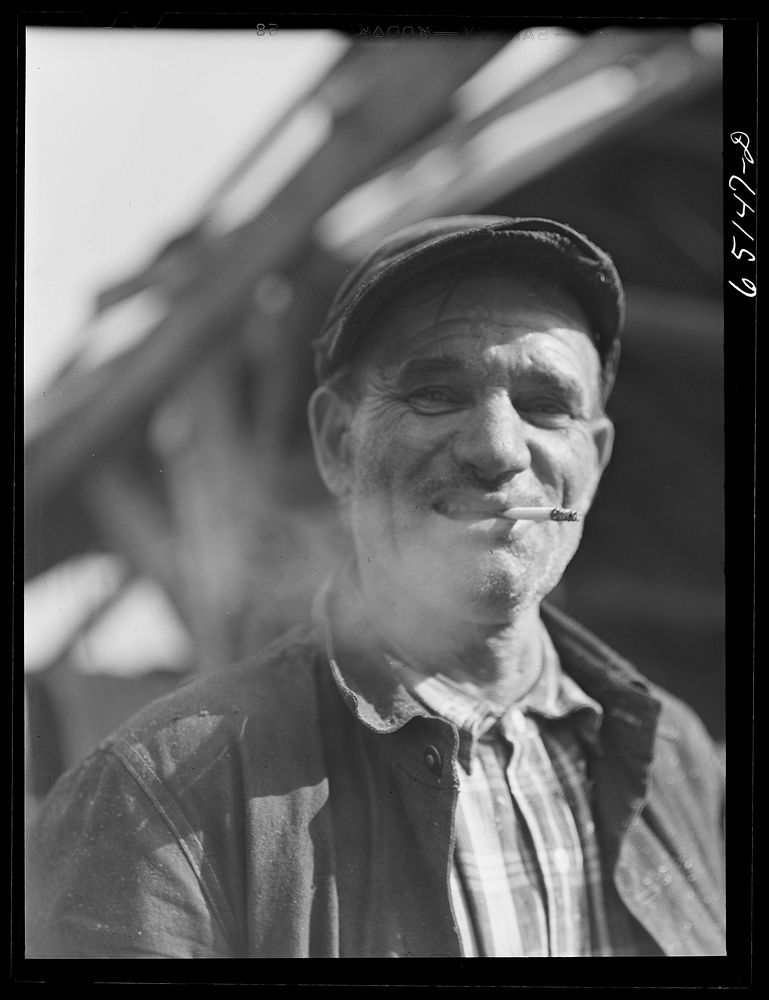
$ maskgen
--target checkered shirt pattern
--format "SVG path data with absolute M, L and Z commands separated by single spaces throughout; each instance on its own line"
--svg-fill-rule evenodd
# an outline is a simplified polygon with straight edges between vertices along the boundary
M 597 742 L 603 709 L 563 672 L 545 626 L 541 627 L 543 670 L 534 690 L 499 718 L 486 705 L 441 674 L 425 678 L 404 666 L 413 693 L 434 713 L 456 724 L 460 733 L 459 790 L 455 829 L 455 850 L 450 882 L 452 901 L 465 956 L 494 957 L 608 956 L 615 954 L 605 903 L 602 870 L 590 803 L 584 744 Z

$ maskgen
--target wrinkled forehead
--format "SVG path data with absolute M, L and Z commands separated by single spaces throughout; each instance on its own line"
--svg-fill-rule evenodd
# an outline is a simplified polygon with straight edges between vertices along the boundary
M 405 285 L 394 294 L 369 328 L 365 349 L 366 361 L 382 365 L 396 363 L 399 357 L 419 349 L 421 343 L 456 336 L 504 342 L 531 333 L 548 333 L 556 331 L 562 336 L 572 330 L 580 340 L 591 339 L 589 322 L 582 308 L 569 292 L 545 276 L 534 274 L 513 276 L 499 272 L 462 274 L 437 272 Z

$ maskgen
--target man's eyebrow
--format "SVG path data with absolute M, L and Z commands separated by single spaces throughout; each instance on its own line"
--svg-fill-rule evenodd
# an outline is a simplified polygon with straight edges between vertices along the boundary
M 522 373 L 522 378 L 534 385 L 543 385 L 561 392 L 566 395 L 581 396 L 586 392 L 586 386 L 583 380 L 554 369 L 535 368 Z
M 463 371 L 468 372 L 470 368 L 467 359 L 450 354 L 410 359 L 402 364 L 393 366 L 387 373 L 388 377 L 401 382 L 409 382 Z M 529 367 L 518 373 L 518 377 L 524 385 L 548 387 L 569 396 L 582 396 L 586 388 L 583 381 L 557 369 L 537 367 Z
M 450 354 L 445 354 L 438 356 L 431 356 L 411 359 L 399 365 L 392 366 L 386 373 L 389 377 L 402 382 L 414 381 L 423 378 L 453 373 L 469 369 L 466 360 Z

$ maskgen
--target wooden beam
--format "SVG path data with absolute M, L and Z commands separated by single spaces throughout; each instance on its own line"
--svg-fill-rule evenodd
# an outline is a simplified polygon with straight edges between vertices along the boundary
M 204 220 L 214 214 L 218 203 L 245 175 L 308 104 L 308 94 L 300 94 L 285 110 L 277 121 L 261 134 L 246 154 L 228 170 L 206 197 L 197 214 L 197 219 Z M 336 81 L 340 74 L 349 72 L 349 67 L 364 57 L 363 47 L 352 44 L 343 51 L 337 60 L 325 74 L 314 85 L 314 99 L 326 104 L 333 101 L 336 88 Z
M 114 551 L 124 554 L 138 571 L 156 580 L 164 589 L 184 622 L 189 626 L 192 617 L 177 562 L 177 555 L 168 518 L 137 475 L 124 460 L 113 459 L 100 462 L 98 469 L 86 477 L 79 489 L 96 524 Z
M 406 168 L 421 156 L 440 146 L 458 147 L 470 139 L 482 129 L 499 118 L 575 81 L 596 70 L 630 57 L 637 59 L 664 43 L 680 38 L 681 31 L 668 29 L 644 31 L 641 35 L 635 31 L 616 32 L 605 35 L 598 33 L 586 36 L 576 49 L 487 109 L 471 118 L 455 117 L 418 141 L 383 165 L 382 172 L 395 171 Z
M 476 122 L 457 125 L 458 140 L 452 130 L 439 130 L 401 158 L 397 165 L 371 179 L 371 201 L 378 204 L 378 213 L 371 223 L 357 222 L 355 205 L 337 205 L 321 223 L 322 235 L 330 248 L 346 259 L 357 257 L 392 232 L 428 216 L 480 211 L 495 200 L 523 187 L 585 151 L 597 149 L 619 135 L 717 85 L 721 77 L 721 58 L 696 52 L 687 34 L 675 33 L 672 39 L 663 33 L 663 44 L 627 59 L 628 39 L 616 46 L 597 45 L 597 53 L 587 44 L 572 59 L 491 110 L 482 120 L 485 128 L 479 129 Z M 436 154 L 440 166 L 420 172 L 419 157 Z
M 210 667 L 224 665 L 237 657 L 240 624 L 250 597 L 249 576 L 253 570 L 252 554 L 260 509 L 264 506 L 269 487 L 260 464 L 261 456 L 247 436 L 248 428 L 242 416 L 238 379 L 245 362 L 237 350 L 237 342 L 225 342 L 207 364 L 198 368 L 156 413 L 152 425 L 152 443 L 164 472 L 173 525 L 173 545 L 191 628 L 201 662 Z

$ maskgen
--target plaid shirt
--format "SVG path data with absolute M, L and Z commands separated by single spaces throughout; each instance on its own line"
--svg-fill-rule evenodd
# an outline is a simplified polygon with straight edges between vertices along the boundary
M 543 667 L 539 681 L 528 695 L 499 718 L 486 705 L 441 675 L 426 678 L 392 660 L 418 699 L 433 712 L 457 725 L 460 733 L 460 784 L 455 829 L 455 849 L 451 883 L 452 900 L 465 955 L 498 957 L 601 956 L 616 954 L 610 937 L 599 852 L 590 807 L 584 743 L 596 744 L 603 709 L 563 672 L 548 633 L 541 626 Z

